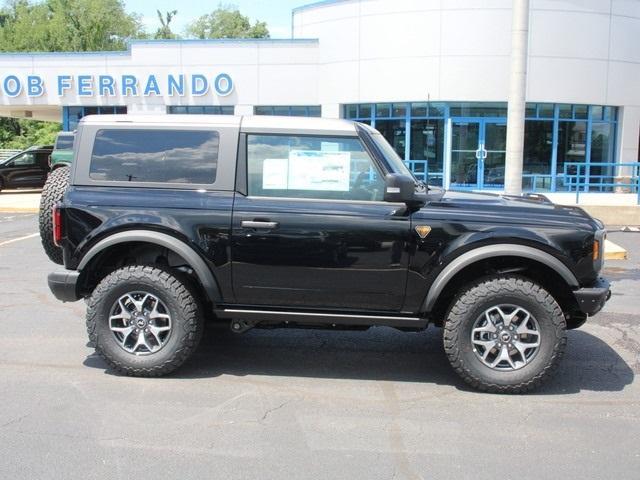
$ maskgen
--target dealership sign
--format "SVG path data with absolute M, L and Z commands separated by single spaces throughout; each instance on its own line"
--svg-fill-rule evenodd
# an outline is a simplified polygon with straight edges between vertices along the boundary
M 40 97 L 46 92 L 55 94 L 59 97 L 75 93 L 81 97 L 91 97 L 95 96 L 106 97 L 121 95 L 126 96 L 192 96 L 203 96 L 212 91 L 219 96 L 229 95 L 234 90 L 234 84 L 230 76 L 224 72 L 214 76 L 209 76 L 201 74 L 171 74 L 164 76 L 152 74 L 144 76 L 125 74 L 117 76 L 107 75 L 58 75 L 54 78 L 54 85 L 47 85 L 45 79 L 39 75 L 20 76 L 11 74 L 4 77 L 0 83 L 0 94 L 9 97 L 17 97 L 23 95 L 30 97 Z

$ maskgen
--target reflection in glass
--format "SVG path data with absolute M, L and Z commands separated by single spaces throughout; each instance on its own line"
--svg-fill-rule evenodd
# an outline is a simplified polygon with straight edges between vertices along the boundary
M 217 167 L 219 136 L 217 132 L 201 130 L 173 130 L 117 129 L 109 130 L 105 129 L 97 131 L 92 154 L 90 169 L 90 177 L 95 180 L 133 182 L 179 183 L 210 184 L 215 181 Z
M 523 169 L 523 174 L 528 175 L 541 175 L 538 177 L 523 177 L 523 188 L 526 190 L 550 190 L 551 186 L 551 170 L 553 139 L 553 122 L 541 120 L 526 120 L 525 125 Z M 548 177 L 542 177 L 543 174 Z
M 593 123 L 591 133 L 591 154 L 590 163 L 609 162 L 613 162 L 613 154 L 612 150 L 613 144 L 611 135 L 612 125 L 608 123 Z M 598 166 L 589 166 L 590 182 L 593 186 L 592 189 L 600 191 L 606 187 L 601 187 L 600 184 L 613 182 L 613 167 L 609 166 Z
M 405 120 L 376 120 L 375 127 L 385 138 L 394 149 L 401 159 L 405 159 L 406 131 L 406 125 Z
M 411 133 L 410 160 L 427 160 L 428 172 L 415 171 L 421 174 L 426 173 L 430 174 L 428 180 L 430 184 L 442 185 L 442 179 L 441 175 L 432 175 L 443 172 L 444 150 L 444 120 L 428 120 L 412 120 L 411 125 Z
M 248 174 L 248 195 L 287 198 L 299 198 L 382 201 L 384 193 L 384 181 L 358 138 L 307 136 L 266 135 L 249 135 L 247 140 Z

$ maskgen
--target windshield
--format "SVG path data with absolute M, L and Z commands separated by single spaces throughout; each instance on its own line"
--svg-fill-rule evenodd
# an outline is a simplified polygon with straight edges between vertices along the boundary
M 55 148 L 57 150 L 71 150 L 73 147 L 74 135 L 59 135 L 57 138 Z
M 413 174 L 398 155 L 393 148 L 380 133 L 376 131 L 374 132 L 369 131 L 371 137 L 384 156 L 387 161 L 396 172 L 408 175 L 415 179 Z

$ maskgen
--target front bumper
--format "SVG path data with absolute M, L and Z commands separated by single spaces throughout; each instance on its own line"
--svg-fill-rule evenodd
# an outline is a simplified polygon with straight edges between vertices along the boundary
M 588 315 L 594 315 L 602 309 L 611 296 L 610 284 L 605 278 L 600 278 L 591 286 L 582 288 L 573 292 L 579 307 L 582 312 Z
M 72 270 L 60 270 L 50 273 L 48 276 L 48 284 L 51 291 L 56 298 L 64 302 L 72 302 L 81 299 L 77 292 L 77 286 L 80 272 Z

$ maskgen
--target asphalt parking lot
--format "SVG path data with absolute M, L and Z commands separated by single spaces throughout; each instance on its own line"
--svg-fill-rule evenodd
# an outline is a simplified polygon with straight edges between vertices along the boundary
M 195 359 L 173 376 L 157 379 L 138 379 L 114 375 L 88 346 L 84 325 L 84 303 L 61 304 L 54 299 L 46 286 L 46 274 L 54 268 L 40 248 L 36 214 L 0 214 L 0 304 L 2 315 L 0 342 L 0 479 L 258 478 L 263 479 L 325 478 L 372 479 L 509 478 L 598 478 L 637 479 L 640 468 L 640 389 L 636 376 L 640 370 L 640 233 L 611 233 L 609 238 L 630 250 L 630 260 L 607 263 L 605 274 L 613 281 L 614 295 L 605 310 L 579 330 L 569 332 L 568 350 L 558 374 L 542 390 L 523 396 L 488 395 L 469 390 L 449 367 L 441 345 L 441 332 L 435 328 L 422 333 L 403 333 L 381 327 L 364 333 L 305 330 L 254 330 L 242 335 L 214 331 L 202 345 Z

